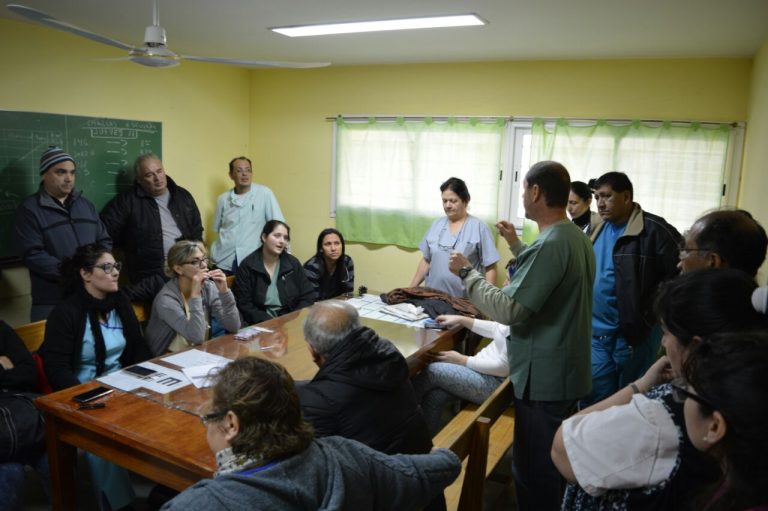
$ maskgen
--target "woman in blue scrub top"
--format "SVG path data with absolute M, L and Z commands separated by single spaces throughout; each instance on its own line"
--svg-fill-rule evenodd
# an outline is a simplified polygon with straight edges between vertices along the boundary
M 39 350 L 47 377 L 55 391 L 86 382 L 149 358 L 149 351 L 130 302 L 117 288 L 121 265 L 104 246 L 91 244 L 78 248 L 72 258 L 62 261 L 61 273 L 64 280 L 67 299 L 54 308 L 47 321 L 44 341 Z M 90 468 L 92 485 L 97 494 L 100 509 L 119 509 L 132 503 L 134 495 L 128 473 L 125 469 L 86 452 L 86 459 Z
M 461 279 L 449 271 L 448 264 L 450 253 L 454 251 L 460 252 L 467 257 L 474 268 L 485 274 L 486 280 L 495 285 L 497 271 L 496 264 L 500 257 L 490 230 L 482 221 L 468 214 L 467 209 L 471 197 L 464 181 L 458 178 L 451 177 L 440 186 L 444 211 L 446 216 L 434 221 L 418 246 L 424 255 L 409 286 L 414 287 L 424 282 L 427 287 L 437 289 L 453 296 L 464 297 L 465 293 Z

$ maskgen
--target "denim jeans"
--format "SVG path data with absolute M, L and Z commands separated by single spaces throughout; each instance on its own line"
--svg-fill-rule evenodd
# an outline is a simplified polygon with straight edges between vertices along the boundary
M 420 404 L 431 435 L 433 436 L 444 427 L 442 418 L 444 410 L 451 404 L 460 399 L 475 404 L 481 404 L 489 397 L 503 380 L 503 378 L 480 373 L 465 366 L 441 362 L 436 362 L 429 365 L 413 379 L 413 386 Z

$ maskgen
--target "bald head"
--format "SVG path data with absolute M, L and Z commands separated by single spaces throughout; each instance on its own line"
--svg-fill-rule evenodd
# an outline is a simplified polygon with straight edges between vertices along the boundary
M 313 352 L 320 357 L 326 357 L 336 345 L 349 335 L 355 329 L 360 327 L 359 314 L 353 306 L 345 302 L 337 300 L 328 300 L 319 302 L 312 306 L 304 323 L 303 329 L 305 338 L 312 348 Z

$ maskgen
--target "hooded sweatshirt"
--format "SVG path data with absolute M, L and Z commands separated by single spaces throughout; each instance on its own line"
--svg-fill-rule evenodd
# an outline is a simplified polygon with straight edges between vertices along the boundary
M 375 451 L 357 442 L 337 437 L 317 439 L 304 451 L 251 474 L 232 473 L 200 481 L 163 506 L 163 511 L 226 510 L 236 511 L 251 509 L 296 511 L 312 509 L 327 511 L 393 510 L 402 511 L 421 509 L 458 476 L 461 466 L 459 459 L 448 449 L 440 449 L 431 454 L 389 456 Z

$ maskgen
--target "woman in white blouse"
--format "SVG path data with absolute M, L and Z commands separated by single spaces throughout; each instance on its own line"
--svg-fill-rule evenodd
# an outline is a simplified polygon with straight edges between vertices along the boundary
M 440 324 L 449 327 L 460 325 L 484 337 L 492 338 L 492 342 L 474 356 L 469 356 L 453 351 L 446 351 L 433 354 L 431 363 L 414 378 L 413 385 L 420 403 L 431 434 L 434 436 L 444 426 L 443 415 L 448 405 L 460 399 L 479 405 L 488 398 L 509 373 L 506 342 L 509 334 L 509 327 L 492 321 L 485 321 L 457 315 L 441 315 L 436 318 Z

